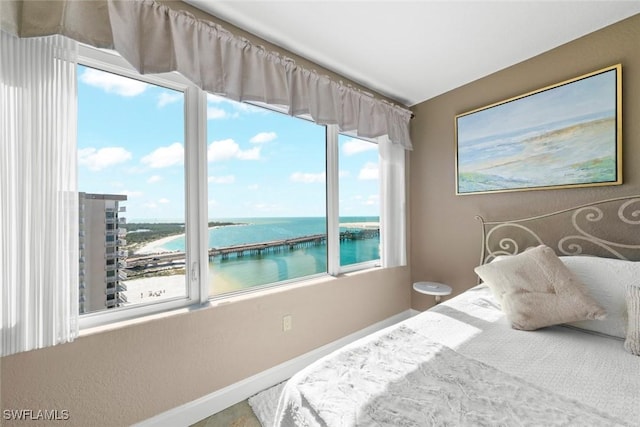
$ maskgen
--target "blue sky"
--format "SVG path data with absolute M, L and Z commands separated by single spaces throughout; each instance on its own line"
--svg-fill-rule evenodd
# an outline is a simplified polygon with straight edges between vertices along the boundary
M 184 101 L 181 93 L 80 66 L 78 74 L 78 133 L 79 191 L 94 193 L 127 194 L 127 219 L 184 220 Z M 325 180 L 324 127 L 268 110 L 210 95 L 207 100 L 208 201 L 210 218 L 303 216 L 325 216 Z M 340 150 L 340 216 L 377 216 L 379 212 L 378 183 L 378 156 L 375 144 L 341 135 L 339 140 Z
M 519 130 L 524 130 L 534 126 L 554 123 L 580 117 L 593 113 L 615 111 L 616 101 L 616 73 L 614 69 L 591 77 L 566 84 L 506 103 L 458 118 L 458 141 L 462 144 L 486 137 L 505 134 Z

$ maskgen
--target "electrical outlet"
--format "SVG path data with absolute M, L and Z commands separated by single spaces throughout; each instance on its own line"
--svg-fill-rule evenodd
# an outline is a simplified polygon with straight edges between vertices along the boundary
M 290 315 L 285 315 L 284 317 L 283 315 L 282 325 L 283 331 L 286 332 L 292 330 L 292 316 Z

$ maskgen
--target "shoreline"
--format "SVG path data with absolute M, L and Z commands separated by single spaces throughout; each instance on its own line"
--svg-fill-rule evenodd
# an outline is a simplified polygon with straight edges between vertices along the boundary
M 134 255 L 147 255 L 155 253 L 169 253 L 174 251 L 161 247 L 164 245 L 176 239 L 185 236 L 185 233 L 181 233 L 164 237 L 159 239 L 157 239 L 145 244 L 133 252 Z
M 355 222 L 341 223 L 340 222 L 339 227 L 343 228 L 360 229 L 364 229 L 368 230 L 375 229 L 379 229 L 380 227 L 380 222 L 378 221 L 371 221 L 369 222 Z
M 168 236 L 148 242 L 139 248 L 133 251 L 133 255 L 148 255 L 156 253 L 168 253 L 175 252 L 175 250 L 171 250 L 161 247 L 178 238 L 185 236 L 185 233 L 181 233 Z M 374 221 L 369 222 L 358 222 L 340 223 L 339 227 L 345 228 L 369 230 L 372 229 L 379 229 L 381 223 Z M 230 225 L 218 225 L 207 228 L 210 230 L 222 227 L 232 226 Z M 236 225 L 248 225 L 246 224 L 233 224 Z
M 149 255 L 154 254 L 175 252 L 176 251 L 161 247 L 172 241 L 181 237 L 184 237 L 185 233 L 181 233 L 179 234 L 174 234 L 154 240 L 144 245 L 133 251 L 133 255 Z M 380 222 L 376 221 L 362 221 L 360 222 L 350 222 L 340 223 L 338 227 L 345 228 L 368 230 L 380 229 Z M 222 227 L 229 227 L 233 225 L 237 226 L 242 225 L 248 225 L 246 224 L 230 224 L 228 225 L 215 225 L 207 229 L 211 230 Z
M 156 253 L 168 253 L 175 252 L 175 250 L 171 250 L 161 247 L 164 245 L 178 238 L 186 236 L 184 232 L 179 234 L 175 234 L 151 241 L 143 245 L 137 249 L 133 251 L 133 255 L 148 255 Z M 208 230 L 217 229 L 217 228 L 234 226 L 247 225 L 245 224 L 229 224 L 227 225 L 215 225 L 207 228 Z

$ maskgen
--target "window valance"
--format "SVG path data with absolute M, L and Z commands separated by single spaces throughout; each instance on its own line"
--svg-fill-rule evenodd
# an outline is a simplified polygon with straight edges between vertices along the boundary
M 115 49 L 142 74 L 178 71 L 204 90 L 239 101 L 254 101 L 285 107 L 291 115 L 309 115 L 318 124 L 336 124 L 342 132 L 353 132 L 362 137 L 375 137 L 387 135 L 392 142 L 411 150 L 409 127 L 411 112 L 404 108 L 376 98 L 362 91 L 298 65 L 291 59 L 267 50 L 231 33 L 217 24 L 197 18 L 187 12 L 173 9 L 154 0 L 119 1 L 102 0 L 98 1 L 0 1 L 3 30 L 24 37 L 60 34 L 97 47 Z

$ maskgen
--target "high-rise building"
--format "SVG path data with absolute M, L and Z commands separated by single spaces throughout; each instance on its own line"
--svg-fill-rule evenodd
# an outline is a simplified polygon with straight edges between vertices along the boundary
M 116 307 L 126 303 L 125 286 L 126 275 L 125 271 L 127 252 L 124 248 L 126 244 L 126 230 L 124 226 L 127 220 L 122 215 L 127 209 L 120 204 L 128 198 L 124 195 L 94 194 L 79 192 L 80 265 L 79 290 L 79 313 L 86 313 L 99 311 Z

